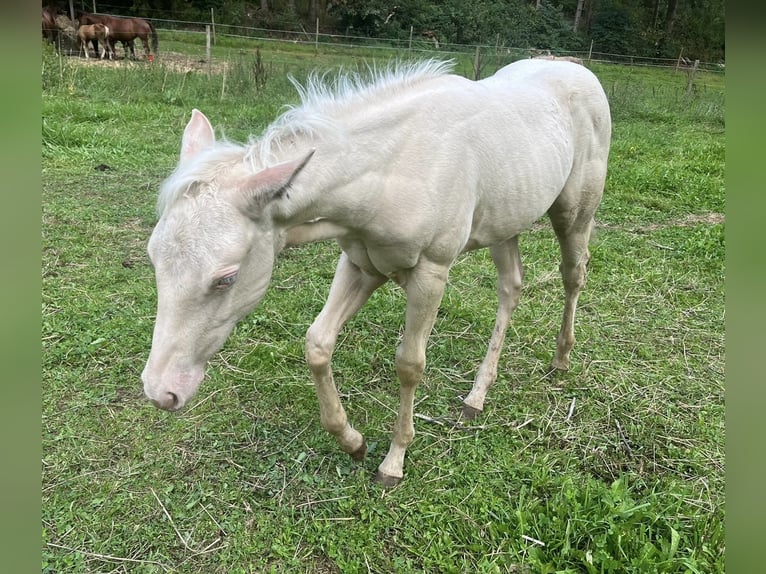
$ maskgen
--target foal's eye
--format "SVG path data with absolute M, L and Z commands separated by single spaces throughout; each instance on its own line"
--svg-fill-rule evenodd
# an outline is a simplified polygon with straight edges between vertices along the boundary
M 220 278 L 215 282 L 214 287 L 217 289 L 225 289 L 231 286 L 235 281 L 238 273 L 233 273 L 231 274 Z

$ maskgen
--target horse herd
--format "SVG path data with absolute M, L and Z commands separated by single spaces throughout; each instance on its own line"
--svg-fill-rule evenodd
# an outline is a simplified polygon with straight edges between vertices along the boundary
M 78 53 L 84 53 L 86 58 L 90 57 L 90 44 L 97 57 L 116 59 L 116 42 L 122 43 L 125 57 L 136 59 L 135 38 L 141 39 L 147 59 L 151 60 L 158 50 L 158 37 L 154 26 L 150 21 L 135 17 L 120 17 L 103 14 L 76 12 L 74 24 L 76 28 L 74 39 Z M 42 8 L 42 37 L 60 46 L 62 35 L 67 27 L 63 24 L 61 18 L 68 22 L 66 18 L 57 14 L 53 8 Z

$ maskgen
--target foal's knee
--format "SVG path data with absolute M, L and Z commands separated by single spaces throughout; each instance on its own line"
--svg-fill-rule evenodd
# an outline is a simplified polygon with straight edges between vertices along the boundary
M 498 281 L 497 290 L 498 300 L 501 304 L 506 301 L 511 310 L 515 310 L 520 300 L 522 285 L 522 272 L 520 269 L 519 273 L 510 276 L 507 281 Z
M 401 384 L 410 386 L 418 384 L 422 377 L 425 367 L 425 354 L 414 354 L 408 353 L 400 346 L 396 354 L 396 369 L 399 380 Z
M 584 287 L 586 280 L 586 267 L 587 259 L 573 264 L 562 263 L 559 267 L 564 285 L 567 291 L 575 290 L 579 291 Z
M 328 368 L 332 357 L 333 341 L 327 341 L 318 330 L 311 326 L 306 334 L 305 347 L 305 358 L 310 369 L 314 372 L 323 370 Z

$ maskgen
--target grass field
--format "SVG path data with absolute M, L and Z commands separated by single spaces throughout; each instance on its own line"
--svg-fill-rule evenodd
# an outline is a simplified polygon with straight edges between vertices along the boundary
M 152 64 L 116 65 L 59 58 L 46 50 L 42 64 L 43 267 L 42 572 L 312 572 L 715 573 L 724 571 L 724 77 L 699 74 L 690 90 L 683 72 L 593 64 L 613 104 L 614 131 L 609 177 L 592 249 L 588 286 L 581 297 L 571 371 L 552 380 L 544 376 L 553 352 L 563 303 L 555 238 L 547 225 L 537 226 L 520 239 L 526 282 L 484 414 L 471 424 L 452 425 L 488 342 L 496 311 L 494 268 L 487 252 L 466 254 L 455 266 L 428 349 L 427 374 L 417 396 L 416 439 L 408 452 L 404 482 L 385 491 L 370 480 L 386 451 L 398 398 L 393 361 L 404 307 L 402 292 L 392 284 L 382 287 L 343 332 L 334 359 L 337 381 L 351 421 L 368 438 L 369 452 L 365 462 L 355 465 L 320 426 L 316 399 L 303 358 L 304 332 L 325 301 L 339 249 L 329 242 L 286 251 L 278 262 L 271 289 L 260 306 L 240 323 L 212 362 L 198 397 L 183 413 L 162 413 L 143 399 L 140 374 L 149 351 L 155 306 L 154 278 L 144 247 L 154 224 L 157 187 L 176 165 L 181 133 L 193 106 L 203 110 L 231 139 L 242 140 L 264 128 L 296 94 L 283 75 L 359 64 L 350 57 L 263 48 L 261 69 L 251 50 L 219 48 L 229 67 L 207 69 L 178 42 Z

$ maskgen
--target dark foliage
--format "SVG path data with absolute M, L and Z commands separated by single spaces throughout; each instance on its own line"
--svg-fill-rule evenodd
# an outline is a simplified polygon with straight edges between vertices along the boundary
M 436 0 L 145 0 L 108 0 L 109 4 L 97 3 L 98 12 L 177 21 L 210 22 L 212 9 L 218 24 L 286 30 L 313 30 L 318 22 L 322 32 L 377 38 L 405 39 L 411 35 L 418 40 L 446 44 L 481 44 L 566 51 L 583 50 L 593 42 L 594 50 L 607 53 L 668 58 L 677 57 L 681 52 L 687 58 L 716 63 L 725 59 L 725 15 L 724 0 L 517 0 Z M 44 0 L 43 5 L 55 4 L 63 13 L 69 10 L 69 0 Z M 74 0 L 74 9 L 93 10 L 93 2 L 89 0 Z M 579 4 L 580 12 L 576 32 L 573 25 Z

